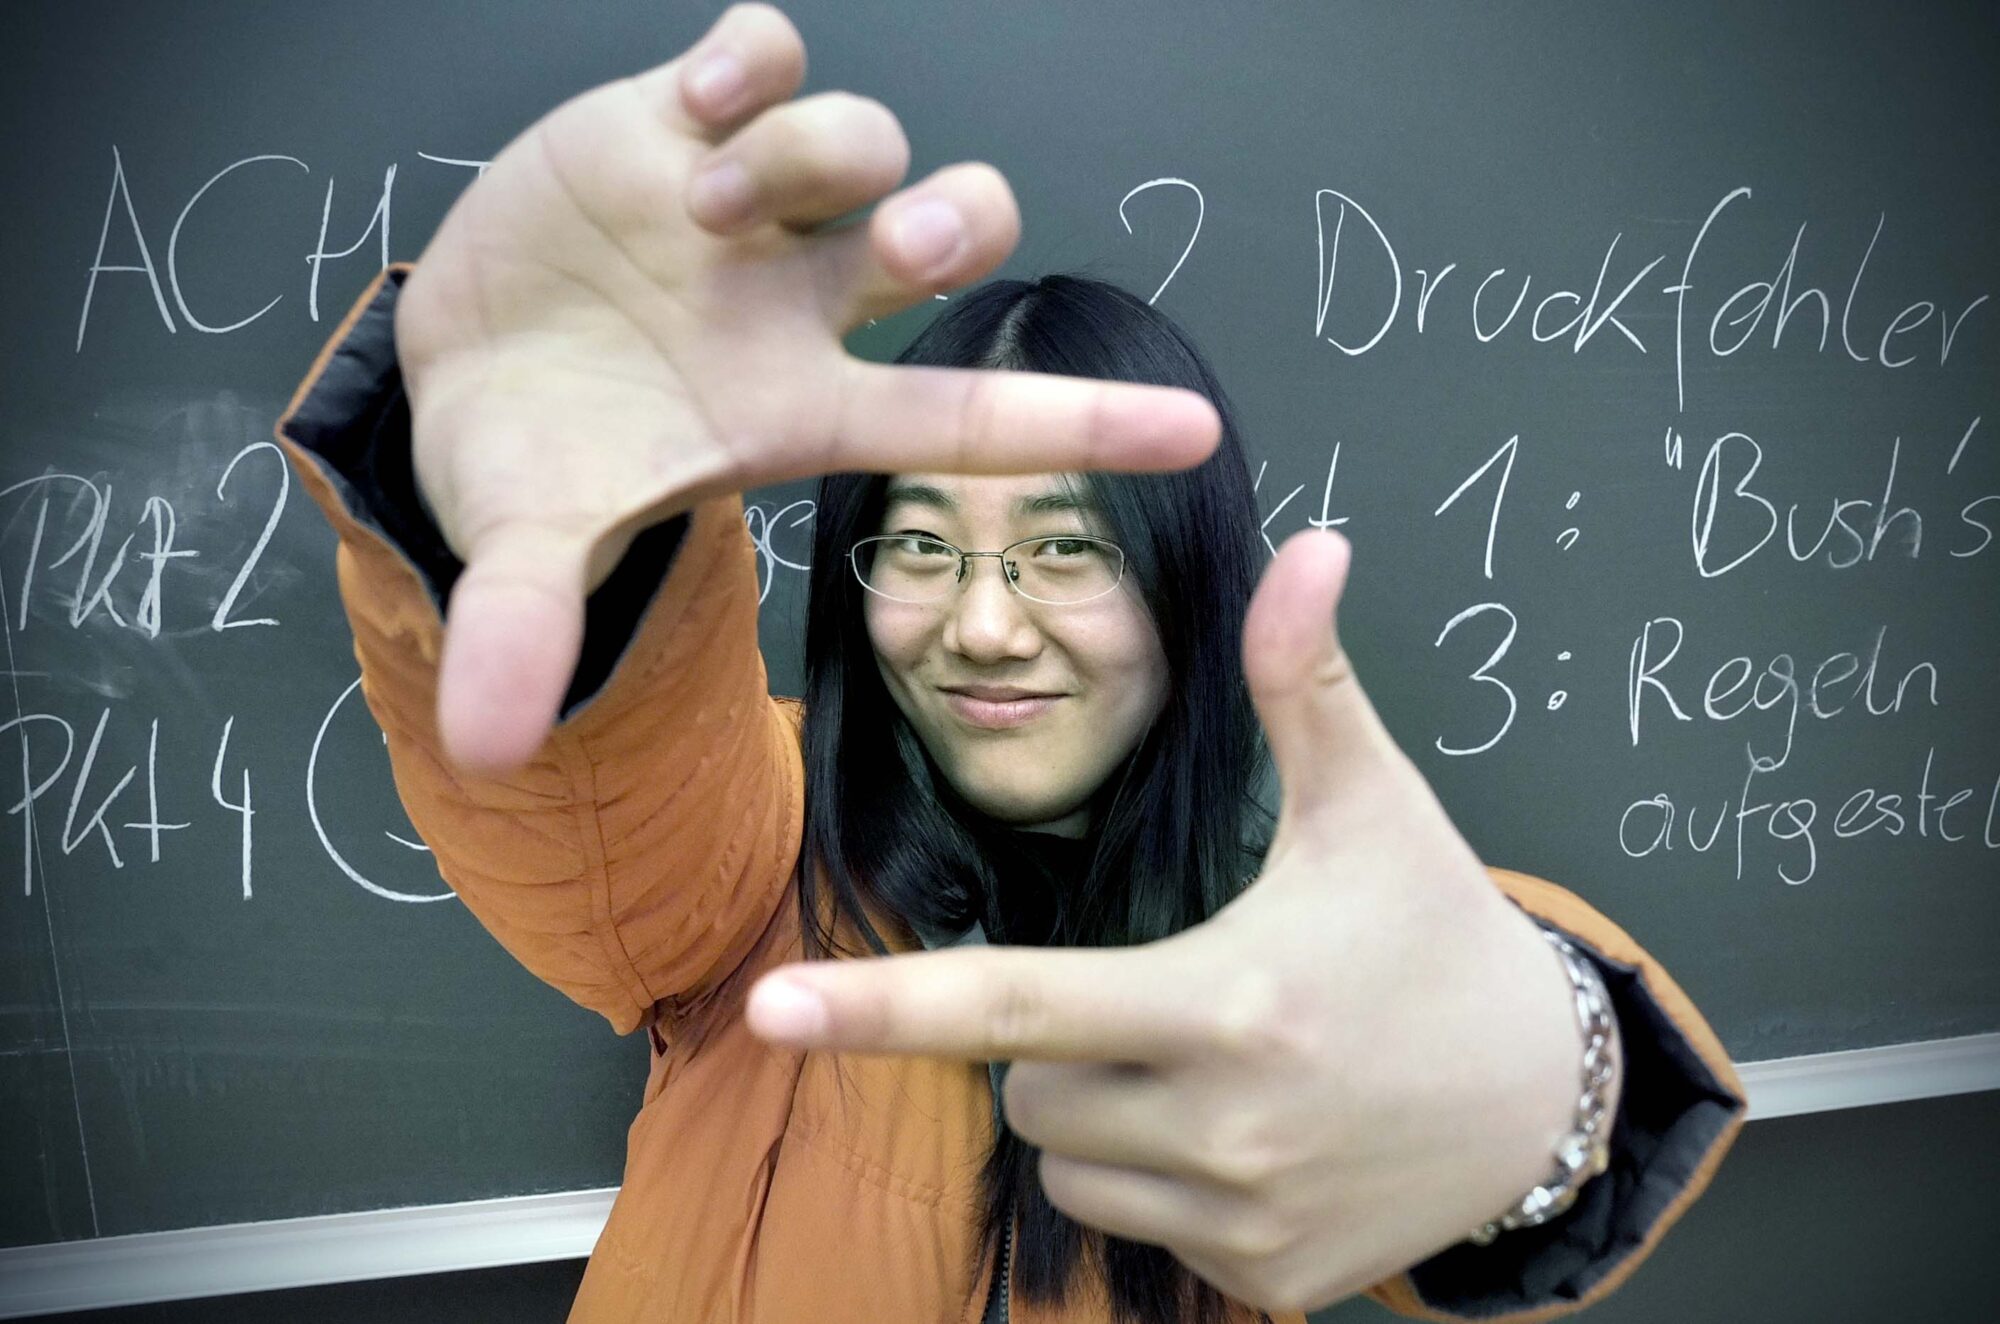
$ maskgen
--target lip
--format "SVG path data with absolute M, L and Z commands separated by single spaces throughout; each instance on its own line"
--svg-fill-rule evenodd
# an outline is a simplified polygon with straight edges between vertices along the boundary
M 1066 696 L 1058 694 L 1038 694 L 1009 687 L 967 687 L 967 691 L 943 690 L 947 706 L 962 720 L 981 729 L 1004 729 L 1021 726 L 1043 715 Z M 991 695 L 1011 695 L 1016 697 L 983 697 Z
M 1050 697 L 1062 697 L 1054 692 L 1032 691 L 1019 686 L 972 684 L 961 686 L 938 687 L 948 693 L 956 693 L 983 700 L 998 702 L 1029 698 Z

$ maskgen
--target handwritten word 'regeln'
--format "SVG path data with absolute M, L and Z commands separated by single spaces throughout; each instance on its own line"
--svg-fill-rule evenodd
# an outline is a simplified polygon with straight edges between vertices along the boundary
M 1753 746 L 1749 756 L 1780 768 L 1790 759 L 1800 714 L 1827 721 L 1851 710 L 1878 718 L 1902 711 L 1906 702 L 1938 705 L 1938 672 L 1934 664 L 1920 660 L 1909 667 L 1890 691 L 1876 692 L 1888 626 L 1878 628 L 1865 660 L 1850 651 L 1835 652 L 1807 670 L 1788 652 L 1778 652 L 1760 665 L 1747 655 L 1732 656 L 1707 671 L 1698 706 L 1694 698 L 1696 678 L 1683 663 L 1676 675 L 1666 674 L 1678 657 L 1687 634 L 1679 618 L 1661 617 L 1648 621 L 1634 638 L 1629 655 L 1626 689 L 1631 745 L 1639 746 L 1648 693 L 1656 693 L 1673 719 L 1684 722 L 1695 720 L 1690 707 L 1712 722 L 1729 722 L 1753 712 L 1776 712 L 1783 725 L 1782 747 L 1776 755 L 1760 755 Z

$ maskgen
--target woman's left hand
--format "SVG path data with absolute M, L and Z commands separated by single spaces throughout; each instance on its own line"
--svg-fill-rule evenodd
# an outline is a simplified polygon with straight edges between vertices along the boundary
M 1490 879 L 1417 770 L 1391 739 L 1353 675 L 1333 623 L 1351 552 L 1338 533 L 1307 530 L 1288 540 L 1264 575 L 1245 622 L 1243 662 L 1283 789 L 1277 833 L 1260 878 L 1208 921 L 1162 941 L 1121 949 L 974 948 L 790 965 L 759 980 L 746 1013 L 751 1029 L 771 1042 L 852 1051 L 1011 1061 L 1002 1099 L 1007 1124 L 1042 1151 L 1040 1177 L 1052 1203 L 1083 1224 L 1165 1248 L 1223 1292 L 1265 1310 L 1314 1310 L 1392 1276 L 1457 1241 L 1548 1175 L 1552 1144 L 1573 1122 L 1581 1051 L 1570 986 L 1557 954 Z M 814 990 L 825 1004 L 824 1029 L 791 1033 L 782 1028 L 779 983 Z

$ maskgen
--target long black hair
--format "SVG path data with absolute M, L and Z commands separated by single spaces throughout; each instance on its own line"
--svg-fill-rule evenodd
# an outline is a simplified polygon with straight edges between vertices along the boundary
M 1169 691 L 1160 715 L 1092 797 L 1089 834 L 1095 846 L 1083 877 L 1040 880 L 1060 893 L 1056 931 L 1012 938 L 1000 880 L 1037 867 L 1005 825 L 988 820 L 954 793 L 881 681 L 863 619 L 863 589 L 847 564 L 852 541 L 879 531 L 886 474 L 830 474 L 819 482 L 805 645 L 805 826 L 797 883 L 806 956 L 868 955 L 837 940 L 835 930 L 844 919 L 877 956 L 890 951 L 863 908 L 952 933 L 981 918 L 992 940 L 1113 948 L 1160 940 L 1209 918 L 1241 890 L 1269 848 L 1273 818 L 1256 793 L 1269 759 L 1240 665 L 1241 627 L 1263 560 L 1256 497 L 1226 397 L 1200 352 L 1166 316 L 1114 285 L 1087 276 L 1055 274 L 1034 282 L 1001 279 L 956 296 L 896 359 L 899 363 L 1020 370 L 1192 388 L 1213 401 L 1224 423 L 1219 449 L 1191 470 L 1141 474 L 1088 471 L 1067 478 L 1095 497 L 1156 628 L 1169 670 Z M 1014 1251 L 1021 1293 L 1040 1304 L 1062 1301 L 1084 1256 L 1103 1275 L 1116 1318 L 1136 1322 L 1224 1319 L 1225 1299 L 1163 1248 L 1083 1227 L 1051 1204 L 1039 1183 L 1037 1149 L 1002 1125 L 982 1173 L 983 1211 L 975 1255 L 997 1252 L 1013 1206 L 1022 1219 Z

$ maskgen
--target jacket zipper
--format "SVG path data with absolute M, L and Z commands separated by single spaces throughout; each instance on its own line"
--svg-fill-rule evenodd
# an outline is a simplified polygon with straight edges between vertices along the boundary
M 1011 1210 L 1005 1235 L 1000 1273 L 1001 1313 L 1000 1318 L 1001 1324 L 1007 1324 L 1010 1319 L 1009 1282 L 1014 1219 Z
M 1009 1282 L 1014 1226 L 1017 1213 L 1014 1201 L 1010 1199 L 1003 1243 L 1003 1252 L 999 1266 L 1000 1324 L 1010 1324 Z M 1001 1101 L 1003 1080 L 1001 1064 L 989 1061 L 988 1069 L 992 1098 L 994 1132 L 997 1137 L 1005 1126 Z M 980 940 L 984 941 L 984 931 L 975 923 Z

